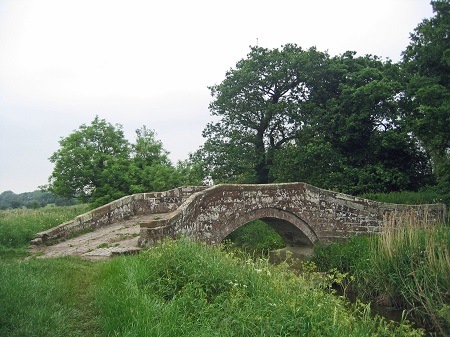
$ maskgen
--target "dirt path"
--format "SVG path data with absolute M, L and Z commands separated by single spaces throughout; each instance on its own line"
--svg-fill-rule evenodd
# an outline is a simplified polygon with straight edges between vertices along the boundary
M 150 214 L 152 215 L 139 216 L 133 217 L 127 220 L 120 221 L 108 226 L 97 229 L 94 231 L 83 234 L 53 245 L 30 248 L 30 251 L 40 253 L 39 258 L 61 257 L 64 256 L 75 255 L 90 259 L 105 259 L 116 255 L 137 253 L 141 249 L 137 246 L 140 229 L 139 222 L 152 219 L 158 216 L 163 216 L 163 214 Z

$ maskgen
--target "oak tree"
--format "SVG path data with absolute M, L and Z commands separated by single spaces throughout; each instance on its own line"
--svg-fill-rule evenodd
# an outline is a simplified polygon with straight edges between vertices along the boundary
M 272 181 L 270 174 L 274 151 L 295 138 L 302 127 L 302 103 L 309 97 L 308 79 L 327 57 L 324 53 L 319 52 L 314 48 L 304 50 L 294 44 L 289 44 L 280 49 L 268 49 L 260 47 L 252 47 L 248 57 L 239 61 L 234 69 L 229 70 L 221 84 L 210 87 L 211 93 L 214 99 L 210 105 L 211 113 L 218 117 L 220 121 L 209 123 L 203 132 L 206 141 L 201 152 L 212 178 L 217 181 L 239 180 L 243 182 L 266 183 Z

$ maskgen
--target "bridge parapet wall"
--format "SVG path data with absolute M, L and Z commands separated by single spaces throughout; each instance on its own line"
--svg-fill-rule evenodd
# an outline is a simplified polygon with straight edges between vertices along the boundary
M 192 194 L 207 188 L 203 186 L 184 186 L 163 192 L 142 193 L 130 195 L 117 200 L 78 216 L 72 220 L 50 229 L 36 234 L 35 238 L 31 242 L 32 245 L 51 244 L 60 241 L 78 232 L 82 232 L 88 230 L 93 230 L 97 228 L 107 226 L 115 222 L 139 215 L 165 213 L 170 212 L 176 209 Z
M 140 246 L 149 246 L 154 244 L 163 237 L 185 235 L 201 241 L 213 244 L 219 243 L 230 233 L 249 221 L 259 218 L 264 220 L 277 219 L 288 222 L 302 232 L 311 243 L 318 240 L 325 243 L 347 238 L 353 235 L 376 233 L 381 230 L 383 218 L 390 214 L 397 214 L 403 211 L 411 211 L 419 215 L 426 216 L 430 222 L 444 221 L 447 215 L 445 205 L 441 204 L 431 205 L 407 205 L 387 204 L 360 198 L 322 189 L 303 183 L 252 185 L 217 185 L 191 195 L 180 207 L 164 220 L 145 222 L 141 223 Z M 282 233 L 287 238 L 295 234 L 291 225 L 290 232 Z M 306 238 L 292 238 L 291 242 L 302 241 Z

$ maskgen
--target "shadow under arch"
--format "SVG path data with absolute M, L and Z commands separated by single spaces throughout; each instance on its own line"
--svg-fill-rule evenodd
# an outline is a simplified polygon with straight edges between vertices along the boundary
M 272 208 L 264 208 L 249 212 L 232 221 L 227 222 L 232 226 L 229 226 L 232 230 L 226 233 L 222 233 L 221 241 L 232 232 L 251 221 L 256 220 L 262 220 L 274 229 L 279 234 L 286 244 L 286 246 L 312 246 L 318 239 L 317 235 L 311 227 L 304 221 L 292 213 L 283 210 Z

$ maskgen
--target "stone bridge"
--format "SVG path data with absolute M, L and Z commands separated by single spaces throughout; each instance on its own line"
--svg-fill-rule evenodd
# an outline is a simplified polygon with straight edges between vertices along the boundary
M 212 244 L 217 244 L 239 227 L 253 220 L 260 219 L 276 230 L 288 246 L 298 246 L 311 245 L 317 242 L 328 243 L 355 235 L 376 233 L 380 231 L 385 217 L 398 215 L 402 212 L 414 212 L 418 218 L 426 218 L 431 222 L 443 222 L 447 217 L 446 207 L 442 204 L 424 205 L 405 205 L 381 203 L 318 188 L 305 183 L 287 183 L 285 184 L 250 185 L 217 185 L 191 195 L 177 210 L 160 217 L 140 222 L 140 234 L 139 245 L 143 247 L 150 246 L 166 237 L 186 236 Z
M 381 203 L 318 188 L 305 183 L 287 183 L 262 185 L 226 184 L 209 187 L 181 187 L 166 192 L 144 193 L 127 196 L 77 217 L 73 220 L 37 234 L 31 242 L 33 247 L 50 251 L 59 249 L 60 253 L 47 256 L 58 256 L 72 254 L 83 255 L 87 254 L 95 255 L 95 247 L 108 246 L 108 253 L 135 250 L 139 247 L 148 247 L 165 238 L 175 238 L 185 236 L 211 244 L 218 244 L 229 234 L 250 221 L 260 219 L 275 229 L 285 241 L 287 246 L 307 246 L 318 242 L 327 243 L 357 235 L 380 232 L 384 218 L 395 216 L 403 212 L 414 212 L 418 218 L 425 218 L 432 223 L 447 221 L 447 210 L 444 204 L 420 205 L 405 205 Z M 80 236 L 77 242 L 70 238 Z

